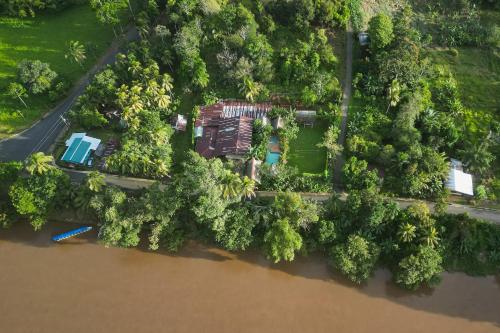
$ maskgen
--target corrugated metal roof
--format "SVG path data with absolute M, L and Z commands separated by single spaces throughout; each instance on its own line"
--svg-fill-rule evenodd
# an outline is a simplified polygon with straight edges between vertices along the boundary
M 460 170 L 451 167 L 449 174 L 448 180 L 445 186 L 452 191 L 469 195 L 474 195 L 473 188 L 473 184 L 472 175 L 465 173 Z

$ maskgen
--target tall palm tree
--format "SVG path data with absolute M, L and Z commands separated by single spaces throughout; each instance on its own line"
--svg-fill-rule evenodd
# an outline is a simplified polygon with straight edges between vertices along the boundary
M 94 172 L 89 173 L 87 177 L 86 184 L 88 189 L 93 192 L 100 192 L 102 188 L 105 184 L 105 180 L 104 182 L 105 177 L 104 175 L 97 171 L 92 171 Z
M 38 152 L 33 154 L 27 159 L 25 167 L 28 172 L 32 175 L 36 173 L 37 174 L 41 175 L 45 173 L 53 167 L 51 164 L 53 161 L 53 157 L 49 155 L 46 155 L 42 152 Z
M 415 238 L 416 234 L 416 227 L 413 225 L 409 223 L 405 223 L 400 226 L 398 233 L 398 237 L 399 237 L 401 241 L 406 243 L 410 242 Z
M 388 92 L 387 98 L 389 102 L 386 112 L 388 112 L 390 107 L 394 107 L 398 104 L 400 100 L 401 86 L 399 82 L 396 77 L 391 83 L 391 86 L 389 87 Z
M 440 238 L 438 237 L 438 233 L 435 227 L 431 226 L 425 230 L 425 233 L 422 239 L 428 246 L 434 247 L 438 245 Z
M 69 58 L 71 59 L 83 67 L 83 63 L 86 59 L 86 51 L 84 45 L 77 41 L 70 41 L 69 46 L 69 50 L 67 54 L 66 53 L 65 58 Z
M 10 83 L 7 89 L 7 95 L 14 99 L 19 99 L 26 108 L 28 107 L 26 103 L 23 98 L 29 97 L 28 96 L 27 91 L 24 86 L 16 82 L 11 82 L 13 83 Z M 24 115 L 20 114 L 24 117 Z
M 246 198 L 250 198 L 255 196 L 255 181 L 246 176 L 245 176 L 241 182 L 240 187 L 240 194 Z
M 240 93 L 245 96 L 245 99 L 251 102 L 253 102 L 257 96 L 258 96 L 262 89 L 263 88 L 261 84 L 252 80 L 251 78 L 247 77 L 246 76 L 241 84 L 240 82 Z
M 227 170 L 221 183 L 222 192 L 224 192 L 222 194 L 225 199 L 229 199 L 234 198 L 240 196 L 241 183 L 241 179 L 237 174 L 230 172 L 232 171 Z

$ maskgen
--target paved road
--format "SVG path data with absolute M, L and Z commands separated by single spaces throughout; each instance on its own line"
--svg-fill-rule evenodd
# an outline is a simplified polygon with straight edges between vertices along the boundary
M 486 220 L 500 225 L 500 212 L 496 210 L 474 207 L 456 204 L 449 204 L 447 207 L 447 213 L 454 214 L 468 213 L 471 217 Z M 320 202 L 329 200 L 331 197 L 331 193 L 300 193 L 303 198 L 311 200 L 320 201 Z M 395 199 L 401 209 L 407 207 L 417 202 L 417 200 L 409 199 Z M 266 197 L 271 198 L 277 195 L 277 192 L 267 191 L 257 191 L 256 194 L 259 197 Z M 434 209 L 434 203 L 430 202 L 425 202 L 433 212 Z M 346 200 L 347 196 L 346 192 L 340 195 L 340 200 Z
M 341 124 L 338 142 L 341 146 L 345 146 L 346 131 L 348 112 L 349 104 L 351 99 L 352 89 L 352 73 L 353 33 L 351 24 L 349 22 L 346 33 L 346 47 L 345 64 L 346 68 L 344 84 L 343 98 L 341 106 Z M 338 188 L 340 188 L 341 182 L 341 171 L 345 161 L 343 153 L 336 156 L 333 174 L 334 182 Z
M 99 60 L 95 66 L 82 78 L 78 82 L 67 98 L 62 101 L 49 115 L 43 118 L 28 129 L 10 138 L 0 141 L 0 161 L 20 160 L 24 160 L 31 154 L 38 151 L 47 152 L 49 148 L 55 141 L 65 124 L 61 118 L 73 105 L 77 99 L 84 91 L 86 87 L 89 83 L 93 75 L 105 66 L 114 62 L 116 56 L 119 52 L 120 42 L 114 42 L 113 44 Z M 126 35 L 126 40 L 130 41 L 138 38 L 138 34 L 135 28 L 130 28 Z

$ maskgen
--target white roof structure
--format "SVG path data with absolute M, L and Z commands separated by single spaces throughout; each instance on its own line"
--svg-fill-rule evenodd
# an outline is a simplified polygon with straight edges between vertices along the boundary
M 92 137 L 86 136 L 86 133 L 73 133 L 71 136 L 65 143 L 67 147 L 71 146 L 75 139 L 81 139 L 81 141 L 89 142 L 91 144 L 90 145 L 89 149 L 94 150 L 96 150 L 101 141 L 102 140 L 98 139 Z
M 464 194 L 470 195 L 474 195 L 473 190 L 473 186 L 472 175 L 462 171 L 451 167 L 448 180 L 445 186 L 452 191 Z
M 102 140 L 86 136 L 86 133 L 73 133 L 69 139 L 65 142 L 67 147 L 68 147 L 65 152 L 61 158 L 61 160 L 69 163 L 80 164 L 85 164 L 90 157 L 91 151 L 95 151 L 99 145 Z

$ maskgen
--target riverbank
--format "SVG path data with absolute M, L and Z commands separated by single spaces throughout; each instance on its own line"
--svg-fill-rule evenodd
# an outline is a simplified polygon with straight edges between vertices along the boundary
M 49 240 L 52 235 L 68 229 L 68 224 L 50 223 L 40 232 L 33 232 L 28 224 L 19 224 L 0 232 L 0 263 L 2 270 L 0 277 L 0 309 L 2 316 L 0 331 L 23 332 L 36 327 L 43 332 L 87 332 L 164 331 L 187 332 L 199 331 L 230 332 L 330 332 L 334 329 L 341 332 L 500 332 L 500 276 L 480 278 L 457 274 L 443 274 L 443 282 L 435 289 L 412 293 L 402 290 L 390 282 L 390 273 L 380 269 L 366 285 L 355 287 L 330 272 L 323 257 L 298 258 L 295 262 L 274 265 L 259 254 L 253 252 L 238 255 L 192 243 L 175 255 L 149 251 L 142 247 L 135 249 L 106 248 L 96 242 L 96 230 L 60 244 L 54 244 Z

